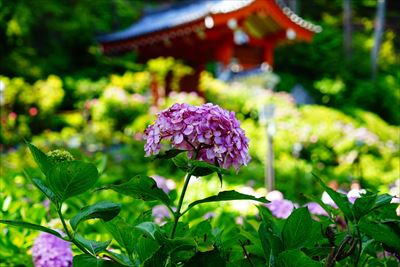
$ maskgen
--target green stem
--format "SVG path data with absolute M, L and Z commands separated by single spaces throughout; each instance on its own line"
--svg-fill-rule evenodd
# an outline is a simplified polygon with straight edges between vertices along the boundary
M 182 215 L 180 212 L 180 210 L 181 210 L 184 197 L 185 194 L 192 174 L 190 171 L 186 176 L 184 184 L 180 197 L 177 208 L 176 212 L 174 214 L 174 223 L 171 234 L 171 238 L 174 238 L 175 233 L 176 229 L 179 219 Z
M 57 212 L 60 218 L 67 235 L 72 243 L 76 245 L 80 250 L 86 254 L 90 254 L 84 247 L 75 240 L 73 236 L 70 232 L 66 224 L 62 214 L 61 211 L 62 204 L 58 207 L 57 208 Z
M 171 234 L 171 239 L 174 238 L 174 237 L 178 222 L 183 213 L 180 213 L 182 207 L 184 196 L 186 192 L 187 188 L 189 184 L 190 179 L 194 170 L 193 168 L 187 173 L 180 197 L 178 204 L 177 209 L 175 213 L 173 213 L 174 217 L 174 223 Z M 196 160 L 199 152 L 201 148 L 196 148 L 186 139 L 185 139 L 187 143 L 189 143 L 194 149 L 194 153 L 192 157 L 193 160 Z
M 331 267 L 335 266 L 336 261 L 339 256 L 342 252 L 346 244 L 350 241 L 352 237 L 351 235 L 347 235 L 343 240 L 337 249 L 335 249 L 333 254 L 331 253 L 328 257 L 327 261 L 325 265 L 327 267 Z
M 356 227 L 357 232 L 358 242 L 359 249 L 356 255 L 355 262 L 355 267 L 358 267 L 359 261 L 361 256 L 362 250 L 362 243 L 360 231 L 358 225 Z
M 239 242 L 246 257 L 246 258 L 248 261 L 250 265 L 250 266 L 254 267 L 254 265 L 250 258 L 250 257 L 246 249 L 244 244 L 243 244 L 241 240 L 239 240 Z

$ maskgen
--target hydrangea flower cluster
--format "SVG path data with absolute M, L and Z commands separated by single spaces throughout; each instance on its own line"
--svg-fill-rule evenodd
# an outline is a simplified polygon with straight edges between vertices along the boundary
M 176 103 L 171 107 L 159 113 L 157 117 L 156 122 L 148 127 L 145 132 L 145 138 L 147 141 L 145 145 L 146 156 L 154 155 L 158 154 L 161 148 L 161 140 L 169 140 L 173 148 L 189 151 L 189 156 L 193 156 L 195 150 L 198 151 L 197 160 L 202 160 L 213 164 L 217 163 L 222 167 L 227 169 L 232 166 L 237 170 L 243 165 L 247 165 L 250 160 L 248 152 L 248 140 L 245 135 L 244 131 L 240 128 L 240 123 L 236 118 L 234 112 L 229 112 L 216 105 L 209 103 L 198 106 L 193 106 L 186 104 L 180 104 Z
M 73 254 L 70 243 L 48 233 L 41 233 L 35 240 L 32 249 L 32 259 L 35 267 L 47 267 L 51 266 L 64 267 L 71 267 L 72 265 Z
M 271 212 L 274 217 L 284 219 L 288 218 L 294 209 L 294 208 L 298 206 L 298 205 L 289 200 L 285 199 L 283 195 L 280 191 L 275 190 L 270 192 L 266 195 L 266 199 L 272 202 L 265 204 L 265 205 Z
M 294 209 L 295 208 L 295 204 L 289 200 L 285 199 L 282 199 L 278 200 L 274 200 L 267 204 L 265 204 L 267 207 L 271 212 L 274 217 L 284 219 L 288 218 Z
M 53 150 L 47 153 L 47 155 L 51 162 L 54 163 L 66 161 L 72 161 L 74 160 L 74 156 L 69 152 L 65 150 L 61 150 L 57 149 L 55 150 Z

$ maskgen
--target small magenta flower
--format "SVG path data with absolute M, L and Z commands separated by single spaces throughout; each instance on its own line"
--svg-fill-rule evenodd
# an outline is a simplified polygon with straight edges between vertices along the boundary
M 154 155 L 158 154 L 161 148 L 161 141 L 165 140 L 170 142 L 173 148 L 189 151 L 189 156 L 193 156 L 196 150 L 198 153 L 197 159 L 205 161 L 213 164 L 217 163 L 222 167 L 227 169 L 232 166 L 237 170 L 243 165 L 247 165 L 250 160 L 248 152 L 248 138 L 246 138 L 245 133 L 240 127 L 240 123 L 236 118 L 234 112 L 229 112 L 216 105 L 209 103 L 198 106 L 193 106 L 186 104 L 177 104 L 159 113 L 157 117 L 156 122 L 148 127 L 145 132 L 145 138 L 147 141 L 145 145 L 146 156 Z
M 72 265 L 73 254 L 70 243 L 48 233 L 41 233 L 35 240 L 32 249 L 32 259 L 35 267 L 71 267 Z

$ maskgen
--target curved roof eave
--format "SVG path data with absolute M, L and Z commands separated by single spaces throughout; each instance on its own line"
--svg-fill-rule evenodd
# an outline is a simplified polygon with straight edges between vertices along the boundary
M 231 0 L 196 1 L 191 1 L 171 6 L 158 11 L 146 14 L 134 24 L 126 29 L 112 33 L 97 36 L 96 40 L 101 43 L 105 43 L 116 42 L 141 36 L 152 33 L 170 29 L 182 25 L 202 19 L 211 14 L 222 14 L 232 12 L 240 9 L 249 5 L 258 0 L 236 0 L 233 5 Z M 294 23 L 305 29 L 316 33 L 321 31 L 321 27 L 313 24 L 302 19 L 287 7 L 283 3 L 281 0 L 270 0 L 275 2 L 286 16 Z

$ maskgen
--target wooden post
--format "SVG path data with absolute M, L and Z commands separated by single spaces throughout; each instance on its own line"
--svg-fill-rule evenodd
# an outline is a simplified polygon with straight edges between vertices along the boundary
M 264 172 L 265 178 L 265 185 L 268 191 L 274 190 L 275 186 L 274 162 L 273 138 L 276 132 L 275 125 L 273 119 L 275 107 L 273 104 L 262 106 L 262 110 L 260 110 L 260 124 L 265 127 L 265 131 L 267 143 L 265 158 L 266 162 L 265 163 L 265 168 Z
M 375 20 L 374 39 L 374 46 L 371 54 L 372 68 L 372 75 L 373 79 L 375 78 L 377 71 L 377 64 L 379 53 L 381 43 L 384 30 L 385 18 L 385 8 L 386 4 L 385 0 L 378 0 L 377 7 L 377 12 Z
M 150 86 L 151 94 L 154 106 L 158 106 L 159 94 L 158 90 L 158 86 L 157 75 L 155 73 L 151 73 L 151 81 Z
M 264 46 L 264 52 L 263 56 L 264 62 L 266 62 L 271 66 L 273 66 L 273 49 L 274 49 L 272 44 L 268 43 L 267 42 Z
M 343 16 L 344 36 L 344 48 L 345 54 L 347 59 L 351 57 L 352 49 L 352 19 L 351 21 L 352 15 L 352 9 L 351 4 L 352 6 L 351 0 L 343 0 Z
M 273 134 L 271 134 L 271 132 L 270 127 L 274 127 L 272 122 L 271 121 L 268 125 L 267 132 L 267 151 L 266 160 L 267 160 L 266 167 L 266 183 L 268 191 L 270 191 L 274 190 L 275 186 L 274 165 L 274 160 L 273 139 Z

